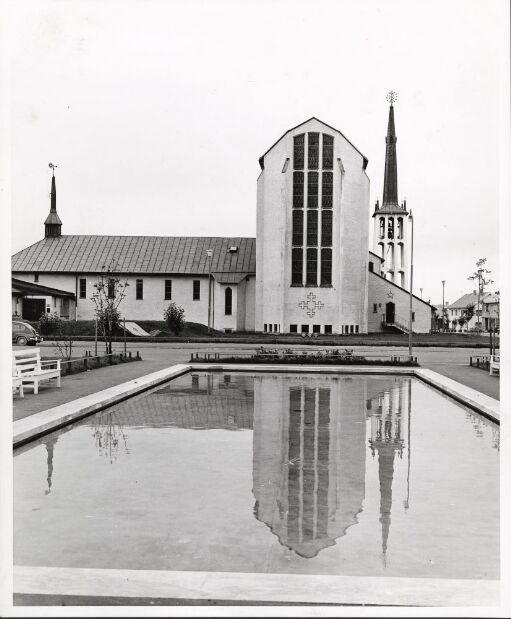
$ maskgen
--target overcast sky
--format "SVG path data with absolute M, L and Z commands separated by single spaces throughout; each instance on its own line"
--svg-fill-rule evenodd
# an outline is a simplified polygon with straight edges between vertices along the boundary
M 388 107 L 385 96 L 390 89 L 397 91 L 396 116 L 399 199 L 405 198 L 415 217 L 415 291 L 435 303 L 441 302 L 441 280 L 446 279 L 446 299 L 452 301 L 475 286 L 466 280 L 479 257 L 486 257 L 498 284 L 499 131 L 502 127 L 502 88 L 507 88 L 504 48 L 508 23 L 506 2 L 404 1 L 311 2 L 289 1 L 81 1 L 65 2 L 16 2 L 8 5 L 8 60 L 10 64 L 12 253 L 43 238 L 43 222 L 49 210 L 50 161 L 57 164 L 57 205 L 65 234 L 255 236 L 257 159 L 286 130 L 314 115 L 339 129 L 369 160 L 367 171 L 371 181 L 371 214 L 377 197 L 381 202 Z

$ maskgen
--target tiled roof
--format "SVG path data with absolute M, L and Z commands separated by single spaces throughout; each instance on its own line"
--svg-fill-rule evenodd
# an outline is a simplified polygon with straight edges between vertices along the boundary
M 12 256 L 12 272 L 100 272 L 113 263 L 117 272 L 126 273 L 208 274 L 209 266 L 206 250 L 213 249 L 211 268 L 212 273 L 255 273 L 256 263 L 256 238 L 223 237 L 163 237 L 141 236 L 64 235 L 56 238 L 45 238 Z M 239 249 L 233 253 L 229 252 L 229 248 L 235 246 Z

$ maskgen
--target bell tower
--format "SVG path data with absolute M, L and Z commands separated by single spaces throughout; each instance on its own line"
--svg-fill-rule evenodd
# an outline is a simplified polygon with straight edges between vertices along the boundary
M 375 253 L 382 257 L 384 261 L 382 265 L 382 273 L 385 277 L 403 288 L 408 289 L 408 279 L 407 216 L 406 199 L 400 206 L 398 200 L 396 141 L 397 141 L 394 118 L 394 103 L 397 97 L 395 91 L 390 91 L 386 97 L 390 104 L 387 130 L 383 199 L 381 207 L 377 199 L 373 215 L 374 223 L 373 245 Z
M 54 170 L 57 166 L 51 163 L 48 165 L 52 170 L 51 195 L 51 205 L 50 212 L 44 223 L 45 227 L 45 238 L 57 237 L 61 237 L 61 231 L 62 223 L 56 211 L 56 188 Z

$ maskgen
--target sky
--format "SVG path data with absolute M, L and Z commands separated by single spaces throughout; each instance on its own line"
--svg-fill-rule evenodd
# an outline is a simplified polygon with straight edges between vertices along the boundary
M 7 2 L 4 44 L 8 61 L 4 63 L 9 129 L 8 180 L 11 205 L 12 254 L 42 238 L 50 201 L 51 162 L 57 165 L 57 207 L 65 234 L 255 236 L 258 159 L 286 130 L 313 116 L 339 129 L 369 160 L 370 214 L 382 193 L 389 90 L 398 91 L 395 107 L 399 195 L 413 211 L 415 224 L 414 291 L 433 303 L 442 303 L 442 280 L 446 280 L 445 299 L 451 302 L 475 287 L 466 277 L 474 271 L 476 260 L 484 256 L 499 289 L 499 204 L 503 170 L 500 145 L 503 123 L 503 89 L 507 89 L 507 3 L 497 0 L 489 2 L 413 0 L 309 2 L 276 0 L 110 1 L 72 1 Z

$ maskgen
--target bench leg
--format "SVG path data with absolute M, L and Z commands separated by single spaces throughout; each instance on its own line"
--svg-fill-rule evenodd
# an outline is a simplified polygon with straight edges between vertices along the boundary
M 19 386 L 19 395 L 22 399 L 24 396 L 24 392 L 23 385 L 22 382 Z
M 37 395 L 38 393 L 38 381 L 36 380 L 34 380 L 34 392 L 33 390 L 34 395 Z
M 57 377 L 57 387 L 61 388 L 61 377 L 59 374 Z

